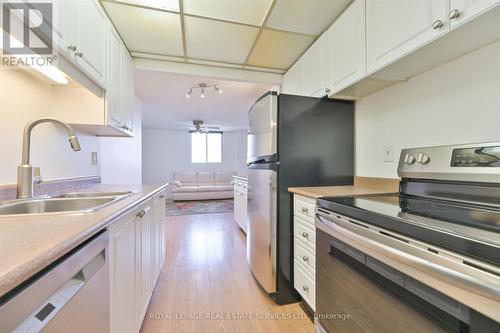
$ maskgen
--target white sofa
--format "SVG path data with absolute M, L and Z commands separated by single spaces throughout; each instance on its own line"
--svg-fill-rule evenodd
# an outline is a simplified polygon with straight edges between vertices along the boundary
M 234 198 L 234 193 L 232 183 L 232 178 L 235 172 L 175 172 L 173 176 L 174 179 L 170 182 L 173 201 L 192 200 L 226 199 Z

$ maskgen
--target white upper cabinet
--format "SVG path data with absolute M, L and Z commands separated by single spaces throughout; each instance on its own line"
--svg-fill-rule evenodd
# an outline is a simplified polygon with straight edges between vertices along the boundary
M 324 97 L 327 93 L 326 89 L 328 82 L 328 50 L 326 36 L 324 33 L 306 52 L 303 57 L 303 61 L 301 62 L 302 70 L 302 78 L 301 95 L 316 97 Z
M 334 94 L 365 77 L 366 75 L 366 58 L 365 43 L 366 39 L 365 32 L 365 0 L 355 0 L 344 12 L 340 18 L 334 23 L 327 33 L 329 53 L 330 83 L 329 81 L 330 94 Z
M 56 0 L 55 5 L 55 9 L 54 32 L 56 44 L 63 55 L 75 64 L 89 77 L 102 87 L 104 86 L 105 76 L 106 28 L 107 19 L 102 9 L 96 0 Z
M 449 11 L 449 0 L 407 0 L 403 1 L 385 0 L 366 0 L 367 66 L 368 75 L 396 60 L 406 55 L 449 31 L 448 17 Z
M 106 116 L 108 124 L 121 130 L 124 125 L 123 120 L 123 107 L 124 101 L 122 97 L 124 84 L 124 58 L 123 45 L 120 38 L 111 25 L 109 27 L 108 40 L 109 38 L 107 65 L 108 75 L 108 79 L 106 93 Z
M 301 65 L 301 58 L 286 72 L 283 78 L 283 85 L 282 92 L 286 94 L 299 95 L 301 94 L 302 75 L 301 70 L 302 70 Z
M 457 27 L 479 15 L 495 6 L 500 4 L 500 0 L 450 0 L 450 8 L 449 17 L 452 30 Z
M 106 45 L 105 40 L 107 19 L 102 9 L 96 1 L 84 0 L 81 6 L 81 14 L 79 15 L 82 22 L 79 25 L 78 51 L 75 54 L 82 66 L 96 77 L 103 83 L 105 78 L 105 59 Z

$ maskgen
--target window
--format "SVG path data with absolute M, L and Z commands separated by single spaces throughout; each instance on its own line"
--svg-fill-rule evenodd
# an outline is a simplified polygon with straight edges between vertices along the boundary
M 191 163 L 222 163 L 222 133 L 220 132 L 201 133 L 195 132 L 191 132 Z

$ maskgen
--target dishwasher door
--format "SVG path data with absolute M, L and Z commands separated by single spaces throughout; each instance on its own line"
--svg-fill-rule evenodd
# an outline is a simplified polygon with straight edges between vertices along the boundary
M 84 333 L 102 333 L 110 331 L 109 296 L 109 269 L 107 261 L 108 241 L 108 233 L 104 232 L 82 244 L 70 254 L 58 262 L 40 277 L 26 286 L 7 301 L 0 305 L 0 333 L 9 332 L 21 333 L 30 332 L 63 333 L 61 332 Z

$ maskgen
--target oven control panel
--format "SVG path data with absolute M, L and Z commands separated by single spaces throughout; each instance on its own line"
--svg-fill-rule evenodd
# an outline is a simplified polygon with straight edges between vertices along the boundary
M 464 145 L 442 146 L 404 149 L 401 154 L 398 169 L 398 175 L 402 178 L 412 178 L 445 180 L 464 181 L 487 182 L 500 183 L 500 142 L 492 142 Z
M 478 147 L 464 148 L 454 149 L 453 152 L 450 167 L 500 167 L 500 146 L 493 146 L 491 147 Z

